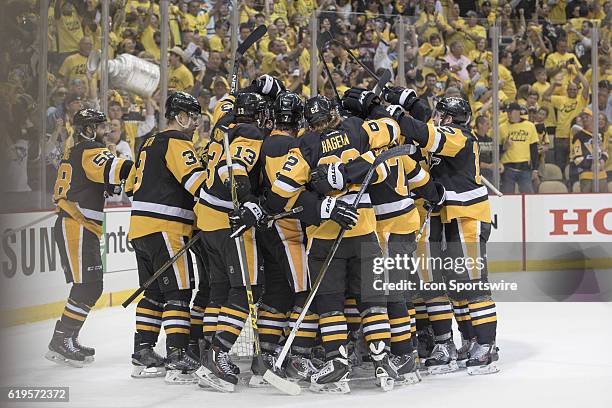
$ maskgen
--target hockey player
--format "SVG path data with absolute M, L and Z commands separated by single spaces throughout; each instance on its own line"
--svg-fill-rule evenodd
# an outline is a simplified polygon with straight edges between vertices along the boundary
M 91 109 L 83 109 L 74 114 L 73 123 L 76 142 L 74 146 L 67 150 L 60 164 L 54 190 L 53 198 L 58 210 L 58 217 L 53 231 L 60 253 L 61 260 L 67 283 L 72 285 L 66 305 L 60 320 L 56 324 L 55 329 L 46 358 L 52 361 L 80 368 L 84 363 L 93 361 L 95 353 L 93 348 L 82 346 L 78 341 L 78 335 L 90 311 L 102 293 L 103 289 L 103 268 L 100 249 L 100 241 L 104 216 L 103 209 L 106 196 L 121 193 L 121 183 L 128 177 L 133 164 L 131 161 L 115 157 L 105 146 L 102 141 L 108 130 L 107 118 L 102 112 Z
M 223 139 L 225 131 L 229 140 L 233 163 L 233 173 L 239 201 L 244 204 L 243 210 L 250 212 L 253 208 L 256 212 L 250 214 L 257 219 L 263 217 L 257 206 L 252 206 L 248 203 L 257 192 L 260 168 L 258 160 L 263 140 L 263 135 L 260 129 L 265 120 L 265 102 L 260 94 L 252 92 L 240 92 L 236 97 L 233 112 L 224 116 L 217 122 L 208 151 L 208 163 L 206 181 L 202 189 L 196 206 L 197 226 L 202 232 L 203 245 L 207 253 L 211 287 L 211 298 L 215 295 L 216 283 L 229 281 L 230 288 L 218 312 L 218 318 L 211 346 L 204 355 L 201 368 L 197 372 L 201 386 L 209 387 L 228 392 L 233 391 L 238 379 L 230 361 L 228 353 L 238 337 L 246 321 L 249 312 L 244 278 L 239 253 L 230 228 L 229 214 L 233 209 L 231 197 L 228 167 L 226 163 Z M 254 228 L 244 231 L 247 257 L 244 261 L 247 267 L 252 286 L 254 300 L 258 299 L 263 278 L 261 255 L 257 246 Z
M 372 185 L 368 189 L 376 216 L 377 226 L 376 231 L 384 256 L 392 259 L 405 254 L 413 256 L 416 248 L 416 232 L 420 227 L 419 214 L 410 195 L 411 190 L 418 195 L 424 197 L 433 205 L 439 205 L 444 199 L 444 187 L 439 183 L 431 181 L 428 173 L 414 160 L 408 156 L 399 156 L 386 162 L 388 174 L 384 182 Z M 413 354 L 411 319 L 408 309 L 413 309 L 411 301 L 417 298 L 418 276 L 415 271 L 404 268 L 387 271 L 386 281 L 398 282 L 409 281 L 414 285 L 414 289 L 405 291 L 395 291 L 388 294 L 387 310 L 390 319 L 392 360 L 403 383 L 414 383 L 420 380 L 416 372 L 416 366 Z M 345 107 L 360 106 L 359 100 L 352 100 L 360 97 L 364 89 L 352 88 L 346 92 L 343 101 Z M 330 174 L 333 164 L 313 171 L 313 178 L 320 177 L 319 173 Z M 312 183 L 318 186 L 323 185 L 323 194 L 333 188 L 325 176 L 321 183 Z M 400 134 L 399 142 L 403 144 L 403 138 Z M 372 112 L 370 116 L 377 116 L 376 112 Z M 403 109 L 398 106 L 389 109 Z
M 490 234 L 491 220 L 487 189 L 481 182 L 478 164 L 478 142 L 469 129 L 471 110 L 468 101 L 455 97 L 444 97 L 438 102 L 432 115 L 432 123 L 425 123 L 406 115 L 398 116 L 402 134 L 431 154 L 436 165 L 431 167 L 431 176 L 443 184 L 446 190 L 446 200 L 440 212 L 440 219 L 443 224 L 448 256 L 454 260 L 454 270 L 446 271 L 447 279 L 475 282 L 488 282 L 486 259 L 486 242 Z M 469 358 L 466 363 L 469 374 L 485 374 L 497 372 L 498 353 L 495 343 L 497 321 L 495 305 L 489 289 L 447 293 L 460 309 L 466 309 L 476 341 L 469 352 Z M 456 351 L 451 336 L 451 321 L 449 317 L 447 330 L 448 340 L 438 339 L 431 358 L 426 361 L 427 367 L 448 366 L 456 359 Z M 388 102 L 401 105 L 412 114 L 413 107 L 420 107 L 414 91 L 399 89 L 388 90 L 384 96 Z M 464 262 L 471 258 L 471 267 Z
M 170 95 L 166 101 L 166 117 L 169 121 L 167 129 L 150 137 L 144 142 L 139 154 L 135 173 L 129 237 L 135 250 L 141 284 L 185 245 L 192 233 L 194 220 L 193 205 L 194 199 L 205 179 L 205 172 L 198 159 L 191 138 L 201 114 L 201 108 L 195 97 L 183 92 L 177 92 Z M 190 333 L 190 304 L 194 280 L 191 255 L 187 251 L 153 284 L 147 288 L 136 309 L 136 329 L 132 359 L 135 377 L 163 376 L 166 367 L 166 383 L 194 382 L 190 373 L 199 367 L 199 362 L 186 352 Z M 153 351 L 162 323 L 165 328 L 167 357 L 166 361 Z
M 319 327 L 327 361 L 322 369 L 311 376 L 311 391 L 349 393 L 348 382 L 349 366 L 347 352 L 347 324 L 344 312 L 345 288 L 357 298 L 357 305 L 362 317 L 364 335 L 376 368 L 377 378 L 386 389 L 397 375 L 389 362 L 388 349 L 391 335 L 385 300 L 361 296 L 361 271 L 372 271 L 374 258 L 381 255 L 375 233 L 376 223 L 370 197 L 366 192 L 355 210 L 351 205 L 362 180 L 352 180 L 348 171 L 342 170 L 352 159 L 366 160 L 374 158 L 370 150 L 387 146 L 396 140 L 399 134 L 399 128 L 393 120 L 387 119 L 368 121 L 355 117 L 342 120 L 336 107 L 325 96 L 316 96 L 306 101 L 304 114 L 310 128 L 299 140 L 298 146 L 291 150 L 272 188 L 272 193 L 266 202 L 266 207 L 275 212 L 290 208 L 295 197 L 303 191 L 311 180 L 311 171 L 323 164 L 333 165 L 330 171 L 334 190 L 348 189 L 347 195 L 326 195 L 315 205 L 305 206 L 302 216 L 312 226 L 308 228 L 308 262 L 310 279 L 315 279 L 341 227 L 348 230 L 320 286 L 314 301 L 315 309 L 319 315 Z M 365 91 L 363 98 L 370 101 L 376 98 L 375 94 Z M 385 177 L 378 173 L 375 182 L 379 182 Z M 317 180 L 328 179 L 327 174 Z
M 287 315 L 290 311 L 288 324 L 291 328 L 302 310 L 307 295 L 308 283 L 308 273 L 306 249 L 306 230 L 298 214 L 294 217 L 277 221 L 269 228 L 259 228 L 257 235 L 262 251 L 265 275 L 265 289 L 258 315 L 258 329 L 266 367 L 257 367 L 255 359 L 252 369 L 254 374 L 251 380 L 251 385 L 273 365 L 275 353 L 284 329 L 287 325 Z M 283 92 L 276 99 L 272 107 L 274 128 L 262 145 L 260 160 L 263 173 L 262 194 L 264 198 L 269 195 L 274 181 L 284 165 L 289 150 L 297 144 L 297 137 L 303 117 L 304 105 L 300 97 L 292 92 Z M 307 381 L 316 370 L 309 357 L 314 344 L 318 326 L 318 317 L 314 312 L 309 311 L 293 343 L 287 366 L 287 376 Z M 302 191 L 291 207 L 316 205 L 319 197 L 310 191 Z M 238 228 L 249 220 L 235 219 L 235 228 Z M 240 218 L 244 215 L 239 212 L 235 217 Z

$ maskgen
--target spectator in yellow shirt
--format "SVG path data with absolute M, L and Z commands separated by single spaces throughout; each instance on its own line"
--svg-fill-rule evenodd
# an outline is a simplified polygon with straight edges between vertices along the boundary
M 202 9 L 202 2 L 196 0 L 192 0 L 188 5 L 188 9 L 187 13 L 183 13 L 182 18 L 182 30 L 188 29 L 191 31 L 200 33 L 200 35 L 207 35 L 207 26 L 210 20 L 210 16 L 207 12 Z M 217 3 L 222 3 L 218 1 Z
M 568 52 L 568 46 L 567 37 L 562 37 L 557 40 L 557 51 L 547 56 L 545 63 L 545 68 L 548 76 L 551 81 L 560 74 L 563 80 L 562 87 L 557 90 L 562 92 L 570 81 L 575 78 L 574 70 L 568 70 L 569 65 L 575 65 L 579 70 L 583 68 L 575 54 Z
M 506 95 L 511 101 L 515 100 L 517 92 L 517 89 L 511 72 L 512 64 L 512 53 L 509 51 L 505 51 L 501 53 L 499 67 L 498 65 L 499 81 L 500 87 Z
M 87 60 L 92 49 L 93 45 L 91 38 L 83 36 L 79 42 L 79 51 L 65 59 L 59 70 L 59 76 L 63 78 L 68 82 L 74 79 L 80 79 L 87 82 Z
M 225 23 L 221 20 L 216 21 L 214 27 L 216 33 L 209 38 L 209 45 L 211 51 L 224 52 L 223 40 L 227 34 L 227 29 Z
M 168 88 L 180 91 L 189 92 L 192 88 L 194 84 L 194 77 L 190 70 L 183 64 L 184 58 L 184 52 L 180 47 L 176 46 L 169 50 L 169 59 Z
M 582 90 L 579 94 L 578 84 L 572 81 L 567 86 L 567 96 L 553 95 L 558 88 L 562 86 L 562 80 L 558 78 L 553 83 L 543 94 L 543 100 L 550 102 L 557 112 L 557 124 L 555 132 L 554 147 L 554 151 L 555 163 L 563 170 L 568 163 L 570 147 L 569 146 L 571 123 L 588 104 L 589 94 L 588 83 L 579 70 L 576 70 L 577 78 L 582 85 Z
M 435 10 L 435 0 L 425 0 L 424 10 L 421 13 L 415 25 L 416 25 L 417 32 L 421 38 L 429 38 L 434 33 L 451 34 L 455 31 L 447 22 L 444 16 Z
M 80 41 L 84 34 L 80 19 L 74 6 L 71 2 L 64 0 L 56 0 L 54 11 L 56 30 L 57 49 L 60 54 L 70 53 L 78 50 Z
M 513 194 L 517 183 L 521 193 L 533 193 L 533 181 L 537 181 L 539 160 L 538 155 L 538 146 L 539 138 L 534 124 L 528 120 L 522 119 L 522 108 L 518 103 L 514 102 L 509 105 L 508 112 L 508 123 L 500 127 L 500 144 L 502 152 L 501 160 L 504 170 L 502 174 L 501 185 L 501 189 L 504 194 Z

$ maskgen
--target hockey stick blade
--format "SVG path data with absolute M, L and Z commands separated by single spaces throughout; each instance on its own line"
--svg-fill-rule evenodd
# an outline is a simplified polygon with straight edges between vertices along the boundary
M 242 57 L 247 50 L 256 42 L 260 40 L 267 32 L 267 27 L 262 24 L 255 29 L 238 47 L 236 51 L 239 57 Z
M 390 80 L 392 75 L 390 71 L 389 70 L 385 70 L 378 80 L 378 81 L 375 87 L 374 87 L 373 91 L 377 96 L 381 96 L 383 88 L 385 88 L 385 87 Z
M 263 376 L 263 379 L 280 391 L 286 394 L 295 396 L 300 395 L 301 391 L 301 387 L 296 383 L 294 383 L 286 379 L 282 378 L 276 374 L 271 370 L 267 370 Z
M 416 146 L 409 144 L 404 144 L 402 145 L 396 146 L 381 153 L 376 157 L 372 165 L 374 167 L 394 157 L 405 155 L 410 155 L 415 154 L 417 150 Z

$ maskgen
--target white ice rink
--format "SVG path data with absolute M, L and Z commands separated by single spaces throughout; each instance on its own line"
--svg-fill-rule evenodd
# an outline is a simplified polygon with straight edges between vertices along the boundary
M 306 390 L 298 397 L 283 396 L 273 389 L 249 389 L 243 386 L 235 394 L 223 394 L 200 389 L 196 386 L 166 385 L 162 379 L 135 380 L 130 378 L 132 344 L 134 325 L 134 309 L 125 310 L 118 307 L 94 312 L 84 327 L 81 337 L 81 343 L 96 347 L 96 361 L 93 365 L 79 369 L 55 365 L 43 358 L 55 321 L 46 321 L 3 330 L 0 358 L 4 386 L 70 386 L 70 403 L 7 404 L 2 406 L 13 407 L 23 406 L 94 407 L 180 407 L 225 408 L 241 406 L 253 408 L 332 406 L 336 408 L 382 407 L 416 408 L 461 407 L 506 407 L 510 408 L 545 407 L 582 407 L 595 408 L 612 406 L 612 303 L 498 303 L 500 362 L 501 372 L 495 375 L 470 377 L 464 371 L 436 377 L 428 376 L 419 384 L 384 393 L 378 389 L 351 384 L 352 392 L 347 395 L 315 395 Z

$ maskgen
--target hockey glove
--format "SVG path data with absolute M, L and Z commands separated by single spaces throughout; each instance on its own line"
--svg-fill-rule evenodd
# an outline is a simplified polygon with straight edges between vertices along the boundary
M 285 91 L 285 87 L 281 81 L 269 75 L 265 74 L 254 80 L 254 84 L 256 85 L 257 89 L 260 94 L 270 96 L 274 100 L 281 92 Z
M 312 189 L 319 193 L 324 195 L 332 191 L 339 191 L 344 189 L 346 184 L 346 177 L 344 173 L 344 167 L 343 163 L 334 163 L 330 164 L 325 164 L 317 166 L 311 173 L 310 185 Z
M 320 214 L 322 220 L 332 220 L 338 224 L 342 229 L 349 230 L 356 225 L 358 218 L 358 211 L 347 203 L 339 200 L 333 197 L 327 197 L 320 203 Z
M 347 110 L 360 117 L 366 119 L 375 105 L 380 105 L 380 98 L 371 91 L 361 88 L 349 88 L 344 94 L 342 101 L 342 107 Z
M 442 183 L 435 181 L 433 182 L 437 195 L 436 201 L 425 201 L 424 207 L 428 212 L 431 208 L 433 212 L 439 212 L 443 203 L 446 199 L 445 195 L 446 191 Z
M 405 112 L 404 108 L 400 105 L 391 105 L 387 106 L 386 110 L 391 117 L 395 120 L 398 121 L 404 116 Z
M 412 106 L 413 101 L 417 100 L 417 95 L 415 91 L 411 89 L 399 87 L 393 87 L 391 88 L 385 88 L 383 91 L 383 99 L 387 102 L 394 105 L 398 105 L 402 106 L 405 110 L 409 111 Z
M 235 238 L 243 234 L 248 229 L 254 226 L 263 219 L 265 215 L 261 207 L 256 202 L 247 201 L 236 210 L 229 212 L 229 219 L 232 231 L 231 238 Z

